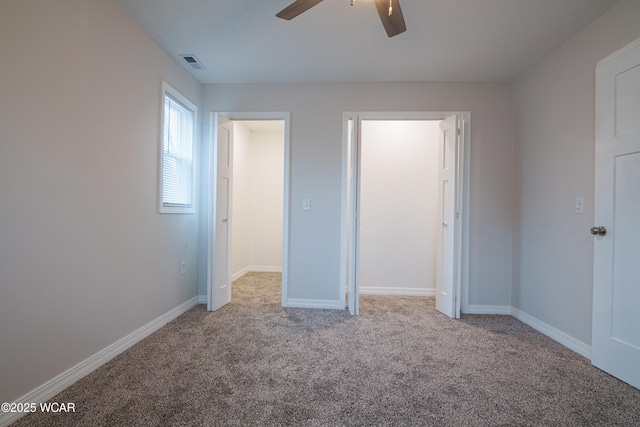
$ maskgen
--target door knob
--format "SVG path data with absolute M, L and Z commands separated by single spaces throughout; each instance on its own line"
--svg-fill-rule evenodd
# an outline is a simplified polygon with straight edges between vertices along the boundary
M 596 235 L 603 236 L 605 235 L 607 231 L 605 226 L 595 226 L 590 229 L 591 234 L 595 236 Z

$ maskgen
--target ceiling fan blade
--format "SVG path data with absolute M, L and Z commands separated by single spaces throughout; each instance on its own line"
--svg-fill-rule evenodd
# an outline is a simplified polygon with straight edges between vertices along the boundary
M 296 0 L 291 4 L 284 9 L 277 13 L 276 16 L 283 19 L 290 20 L 294 18 L 304 12 L 318 4 L 323 0 Z
M 398 0 L 375 0 L 375 4 L 384 27 L 389 38 L 397 35 L 406 31 L 406 26 L 400 5 Z M 390 16 L 389 12 L 390 3 L 393 11 Z

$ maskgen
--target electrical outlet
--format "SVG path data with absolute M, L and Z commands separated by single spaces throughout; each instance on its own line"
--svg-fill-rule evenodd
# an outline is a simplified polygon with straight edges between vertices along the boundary
M 185 275 L 186 273 L 186 261 L 182 261 L 180 267 L 180 273 L 181 275 Z

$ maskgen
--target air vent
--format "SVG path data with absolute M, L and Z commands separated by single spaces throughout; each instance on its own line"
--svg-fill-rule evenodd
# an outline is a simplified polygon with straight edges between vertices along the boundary
M 181 54 L 177 56 L 179 57 L 191 68 L 195 70 L 202 70 L 206 69 L 206 68 L 196 56 L 192 54 Z

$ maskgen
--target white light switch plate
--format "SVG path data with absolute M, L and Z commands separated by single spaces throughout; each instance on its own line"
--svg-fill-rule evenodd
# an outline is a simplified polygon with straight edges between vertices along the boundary
M 584 198 L 582 197 L 577 197 L 576 200 L 576 214 L 583 214 L 584 212 Z
M 311 203 L 310 199 L 303 199 L 303 211 L 310 211 L 311 209 Z

